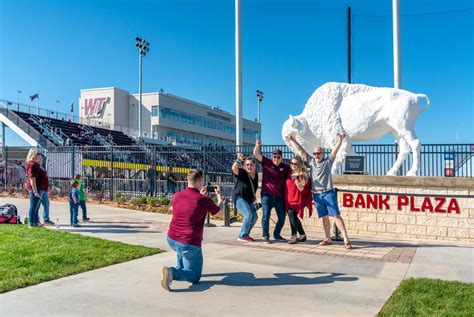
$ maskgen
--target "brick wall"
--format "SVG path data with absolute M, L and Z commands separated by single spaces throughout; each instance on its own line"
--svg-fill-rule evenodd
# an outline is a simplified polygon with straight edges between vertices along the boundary
M 341 190 L 338 194 L 339 206 L 349 234 L 364 235 L 382 237 L 434 240 L 446 240 L 474 242 L 474 179 L 422 177 L 361 176 L 356 175 L 334 175 L 335 186 Z M 410 204 L 399 209 L 398 195 L 417 194 L 421 197 L 412 197 L 415 208 L 420 208 L 425 197 L 430 197 L 434 208 L 437 203 L 432 195 L 458 195 L 471 197 L 454 197 L 459 206 L 459 213 L 453 212 L 449 213 L 445 212 L 411 211 Z M 360 192 L 385 193 L 391 196 L 388 201 L 389 209 L 385 208 L 380 209 L 368 208 L 343 207 L 343 198 L 344 190 L 351 191 L 350 195 L 355 199 Z M 312 232 L 322 232 L 322 224 L 315 214 L 311 218 L 305 217 L 303 223 L 305 230 Z M 447 196 L 447 201 L 444 205 L 445 210 L 451 198 Z M 372 194 L 360 193 L 364 197 Z M 274 211 L 271 218 L 276 219 Z

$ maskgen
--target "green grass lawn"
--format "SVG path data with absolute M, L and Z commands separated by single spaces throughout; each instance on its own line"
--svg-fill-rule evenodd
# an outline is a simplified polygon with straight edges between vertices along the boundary
M 58 278 L 142 257 L 160 253 L 160 249 L 132 245 L 55 230 L 40 228 L 29 228 L 25 225 L 0 225 L 0 293 Z
M 454 281 L 445 281 L 436 279 L 418 278 L 411 278 L 401 282 L 399 286 L 378 315 L 379 317 L 386 316 L 474 316 L 474 283 L 465 283 Z

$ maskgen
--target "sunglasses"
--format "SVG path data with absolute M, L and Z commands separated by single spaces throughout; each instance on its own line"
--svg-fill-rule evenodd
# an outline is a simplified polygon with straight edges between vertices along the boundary
M 244 165 L 248 167 L 252 167 L 255 165 L 251 163 L 250 164 L 246 164 Z
M 314 155 L 318 155 L 323 153 L 322 152 L 313 152 Z
M 295 166 L 299 165 L 295 162 L 291 162 L 290 165 Z
M 281 156 L 273 156 L 274 159 L 281 159 Z

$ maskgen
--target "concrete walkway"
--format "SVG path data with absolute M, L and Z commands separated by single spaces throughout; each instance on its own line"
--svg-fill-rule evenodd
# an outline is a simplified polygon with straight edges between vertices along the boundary
M 205 228 L 204 259 L 204 273 L 201 283 L 193 286 L 184 282 L 174 282 L 170 293 L 160 288 L 161 266 L 175 266 L 175 253 L 168 252 L 75 275 L 10 292 L 0 295 L 0 316 L 291 316 L 375 316 L 403 278 L 421 276 L 474 282 L 474 249 L 473 245 L 433 244 L 419 242 L 377 241 L 357 236 L 353 241 L 356 254 L 344 253 L 343 246 L 337 245 L 331 250 L 318 251 L 317 236 L 311 236 L 308 244 L 298 244 L 298 249 L 290 250 L 288 245 L 278 244 L 266 245 L 259 243 L 245 245 L 234 243 L 240 228 L 234 225 L 230 228 L 223 227 L 219 222 L 217 227 Z M 158 247 L 168 250 L 165 239 L 170 216 L 122 209 L 101 205 L 89 205 L 89 214 L 93 221 L 78 229 L 62 225 L 60 229 L 122 242 Z M 67 203 L 52 202 L 51 219 L 66 225 L 69 219 Z M 18 205 L 21 216 L 27 214 L 28 200 L 0 198 L 0 204 L 8 202 Z M 394 252 L 406 255 L 399 257 L 410 260 L 393 261 Z M 383 256 L 363 257 L 367 254 Z

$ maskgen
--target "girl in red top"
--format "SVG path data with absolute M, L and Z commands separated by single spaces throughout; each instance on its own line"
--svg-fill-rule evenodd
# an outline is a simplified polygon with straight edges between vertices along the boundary
M 309 211 L 309 216 L 311 216 L 313 208 L 311 186 L 311 179 L 307 169 L 304 165 L 303 161 L 299 156 L 295 156 L 290 162 L 291 169 L 288 174 L 285 185 L 286 185 L 286 192 L 285 201 L 291 228 L 291 237 L 288 243 L 293 244 L 306 241 L 307 238 L 299 218 L 303 218 L 305 206 Z M 297 239 L 297 232 L 299 236 Z

